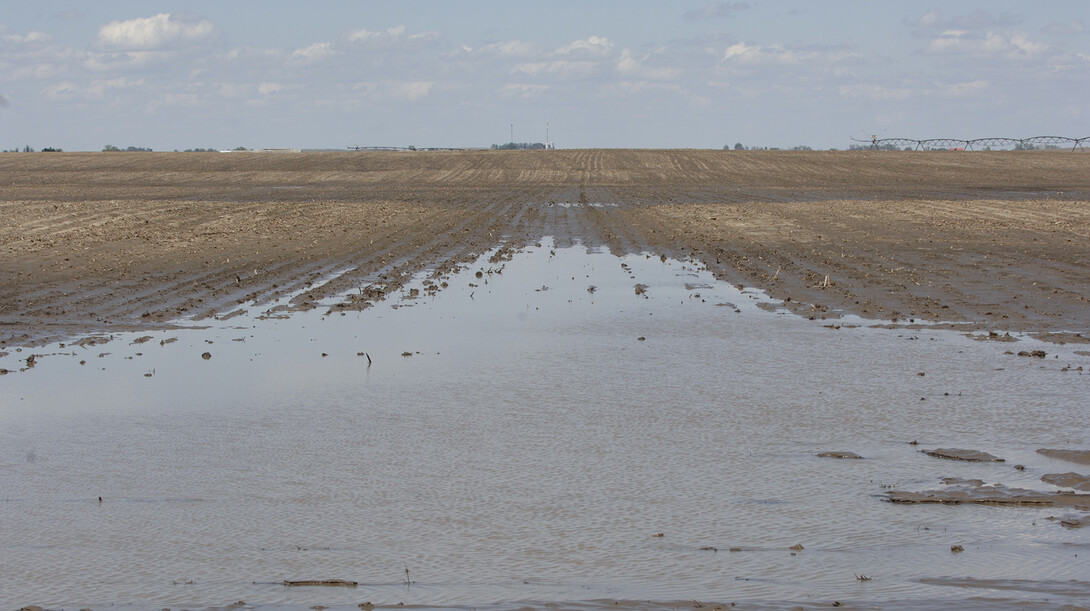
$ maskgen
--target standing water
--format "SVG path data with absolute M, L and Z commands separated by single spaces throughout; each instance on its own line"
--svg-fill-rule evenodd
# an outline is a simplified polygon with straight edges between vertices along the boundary
M 1053 493 L 1040 476 L 1081 468 L 1034 452 L 1037 448 L 1090 448 L 1090 356 L 1069 346 L 982 341 L 940 329 L 879 328 L 863 320 L 809 321 L 786 313 L 760 294 L 721 283 L 695 264 L 640 255 L 621 257 L 580 247 L 553 250 L 547 242 L 504 261 L 483 259 L 430 290 L 422 280 L 364 312 L 234 317 L 213 328 L 112 336 L 111 341 L 35 348 L 36 366 L 0 378 L 0 606 L 198 608 L 236 603 L 259 609 L 409 605 L 504 608 L 555 602 L 570 606 L 739 604 L 753 606 L 856 604 L 870 606 L 1072 604 L 1090 597 L 1090 529 L 1064 528 L 1056 518 L 1086 516 L 1086 508 L 889 503 L 887 492 L 941 490 L 945 476 Z M 919 450 L 941 447 L 985 450 L 1006 462 L 965 462 L 932 458 Z M 285 580 L 357 581 L 357 587 L 292 587 Z M 31 350 L 0 358 L 0 367 L 18 370 Z M 818 457 L 828 451 L 854 452 L 862 460 Z M 1015 354 L 1038 349 L 1048 352 L 1044 359 Z

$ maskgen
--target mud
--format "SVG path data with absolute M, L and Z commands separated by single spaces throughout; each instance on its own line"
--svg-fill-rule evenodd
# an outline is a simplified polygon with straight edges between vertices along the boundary
M 919 492 L 912 492 L 892 490 L 886 493 L 887 500 L 893 503 L 920 504 L 932 503 L 945 504 L 973 504 L 1021 506 L 1026 505 L 1081 508 L 1090 510 L 1090 494 L 1079 494 L 1067 492 L 1047 492 L 1009 487 L 999 484 L 986 485 L 982 480 L 949 477 L 942 480 L 944 489 Z
M 925 454 L 932 457 L 973 462 L 1005 462 L 1004 460 L 986 452 L 976 450 L 958 449 L 950 449 L 938 448 L 934 450 L 920 450 Z
M 221 317 L 243 310 L 267 308 L 278 297 L 293 297 L 286 309 L 313 309 L 328 297 L 354 291 L 359 296 L 337 306 L 340 310 L 365 309 L 424 269 L 444 274 L 502 243 L 514 249 L 553 235 L 559 248 L 577 242 L 621 253 L 645 252 L 705 263 L 720 279 L 762 289 L 797 312 L 816 319 L 849 313 L 911 326 L 933 321 L 969 331 L 1022 331 L 1055 341 L 1085 341 L 1090 315 L 1085 244 L 1090 236 L 1090 156 L 1078 153 L 922 153 L 585 150 L 535 152 L 232 154 L 66 154 L 0 156 L 0 212 L 5 220 L 0 237 L 0 346 L 29 346 L 86 333 L 169 328 L 181 320 Z
M 1060 487 L 1073 489 L 1086 492 L 1090 492 L 1090 477 L 1073 472 L 1058 474 L 1046 474 L 1041 477 L 1041 481 Z
M 1048 457 L 1080 464 L 1090 465 L 1090 450 L 1048 449 L 1043 448 L 1037 450 L 1037 453 Z
M 853 452 L 847 451 L 828 451 L 819 453 L 817 457 L 827 458 L 850 459 L 862 459 L 863 457 Z
M 332 579 L 328 580 L 302 580 L 292 581 L 286 580 L 282 582 L 282 585 L 290 587 L 317 586 L 320 587 L 357 587 L 358 583 L 354 581 L 350 581 L 339 579 Z

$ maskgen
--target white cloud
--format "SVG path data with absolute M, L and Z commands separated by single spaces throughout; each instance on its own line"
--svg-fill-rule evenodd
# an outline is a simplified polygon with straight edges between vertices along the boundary
M 723 56 L 723 59 L 728 60 L 732 58 L 743 58 L 749 55 L 751 56 L 756 53 L 759 52 L 760 48 L 747 45 L 743 42 L 739 42 L 728 47 Z
M 834 48 L 816 46 L 797 48 L 788 47 L 782 44 L 762 45 L 750 45 L 743 41 L 730 45 L 722 54 L 722 62 L 728 65 L 746 66 L 771 65 L 785 66 L 798 65 L 814 65 L 831 66 L 856 63 L 861 59 L 860 53 L 853 48 Z
M 353 87 L 354 91 L 361 92 L 364 96 L 376 99 L 384 100 L 415 101 L 427 96 L 435 84 L 431 81 L 381 81 L 379 82 L 366 82 L 356 83 Z
M 42 90 L 42 94 L 48 99 L 56 101 L 70 99 L 78 95 L 79 89 L 74 83 L 67 81 L 63 81 L 50 86 Z
M 506 97 L 510 97 L 529 98 L 543 93 L 548 90 L 551 86 L 540 84 L 512 83 L 507 83 L 500 88 L 500 94 Z
M 386 92 L 388 96 L 394 99 L 414 101 L 424 97 L 428 95 L 434 83 L 429 81 L 412 81 L 408 82 L 386 83 Z
M 290 56 L 289 61 L 301 63 L 312 63 L 327 58 L 336 54 L 332 47 L 331 43 L 325 42 L 312 44 L 306 47 L 294 50 Z
M 964 30 L 946 30 L 939 37 L 932 40 L 927 47 L 928 52 L 936 54 L 966 54 L 980 56 L 998 55 L 1009 58 L 1026 58 L 1039 56 L 1047 50 L 1047 45 L 1032 41 L 1024 33 L 1003 34 L 990 31 L 983 35 L 973 35 Z
M 487 44 L 475 49 L 464 47 L 464 51 L 476 54 L 499 57 L 526 57 L 534 54 L 538 51 L 533 44 L 516 40 L 509 41 L 495 42 Z
M 1005 12 L 996 14 L 983 10 L 977 10 L 967 13 L 961 14 L 949 19 L 942 19 L 939 9 L 932 9 L 917 19 L 905 22 L 914 27 L 917 35 L 926 35 L 925 31 L 959 30 L 980 31 L 1017 25 L 1025 21 L 1021 16 Z
M 837 90 L 840 96 L 848 98 L 855 98 L 889 102 L 894 101 L 901 101 L 930 96 L 961 97 L 983 96 L 991 87 L 991 83 L 985 80 L 978 79 L 972 81 L 949 83 L 941 83 L 914 88 L 901 86 L 894 87 L 873 83 L 863 83 L 838 86 Z
M 173 15 L 166 13 L 161 13 L 151 17 L 112 22 L 101 27 L 96 42 L 101 48 L 121 50 L 148 50 L 159 49 L 181 43 L 197 41 L 210 37 L 214 32 L 214 25 L 209 20 L 182 15 Z
M 199 95 L 192 93 L 180 93 L 168 92 L 162 95 L 159 105 L 152 105 L 153 109 L 160 105 L 165 106 L 187 107 L 188 108 L 202 106 L 202 99 Z
M 108 90 L 142 87 L 145 83 L 144 79 L 130 80 L 124 77 L 120 77 L 112 79 L 93 80 L 85 87 L 81 87 L 69 81 L 64 81 L 45 88 L 42 92 L 45 97 L 51 100 L 67 100 L 72 99 L 99 100 L 105 97 Z
M 620 58 L 617 63 L 618 70 L 623 74 L 647 79 L 658 80 L 668 80 L 674 78 L 682 72 L 678 69 L 665 67 L 649 67 L 644 65 L 641 60 L 636 59 L 628 48 L 622 50 Z M 644 56 L 642 60 L 646 60 L 648 56 Z
M 813 60 L 819 57 L 818 51 L 796 51 L 790 50 L 779 44 L 766 46 L 758 45 L 750 46 L 742 41 L 728 47 L 723 56 L 724 60 L 746 63 L 759 63 L 792 64 Z
M 349 35 L 349 41 L 362 43 L 382 41 L 390 41 L 400 39 L 404 34 L 407 28 L 403 25 L 399 25 L 385 30 L 375 31 L 371 31 L 364 29 L 358 30 Z
M 974 80 L 974 81 L 950 84 L 936 89 L 933 93 L 954 97 L 966 97 L 977 96 L 982 94 L 992 86 L 988 81 L 982 80 Z
M 263 82 L 258 85 L 258 92 L 263 95 L 268 95 L 278 93 L 285 88 L 280 83 L 270 82 Z
M 562 55 L 577 53 L 585 54 L 595 56 L 601 56 L 609 54 L 614 46 L 613 43 L 606 38 L 593 35 L 585 39 L 577 40 L 557 49 L 554 53 Z
M 599 68 L 599 63 L 590 61 L 570 61 L 559 60 L 555 61 L 527 62 L 515 66 L 511 73 L 519 73 L 531 76 L 554 76 L 562 78 L 585 78 L 594 74 Z
M 53 39 L 49 34 L 37 31 L 32 31 L 25 34 L 7 33 L 0 25 L 0 40 L 8 46 L 17 46 L 21 47 L 28 46 L 38 46 L 50 43 Z
M 914 24 L 921 27 L 932 28 L 938 27 L 941 21 L 939 12 L 937 9 L 933 9 L 920 17 Z
M 440 33 L 431 31 L 419 32 L 406 35 L 407 29 L 403 24 L 382 30 L 375 30 L 359 29 L 348 35 L 348 42 L 354 44 L 380 48 L 386 48 L 404 44 L 420 45 L 433 42 L 442 37 Z
M 238 98 L 246 94 L 250 87 L 249 85 L 238 83 L 221 83 L 219 86 L 218 91 L 221 96 L 225 98 Z
M 169 56 L 169 52 L 155 51 L 130 51 L 118 53 L 105 53 L 91 52 L 86 55 L 83 63 L 86 68 L 95 71 L 105 71 L 143 67 L 155 61 Z
M 36 63 L 17 67 L 11 74 L 12 80 L 23 79 L 45 79 L 54 77 L 60 70 L 60 66 L 48 63 Z
M 145 82 L 143 79 L 131 80 L 124 77 L 119 77 L 112 79 L 91 81 L 86 91 L 89 97 L 103 97 L 108 89 L 113 89 L 137 88 L 143 86 Z

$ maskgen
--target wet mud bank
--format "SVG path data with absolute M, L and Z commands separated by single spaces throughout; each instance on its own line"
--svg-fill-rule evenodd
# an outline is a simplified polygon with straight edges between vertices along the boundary
M 822 319 L 852 314 L 905 326 L 942 322 L 955 329 L 1030 332 L 1054 341 L 1083 342 L 1090 327 L 1089 276 L 1085 246 L 1090 225 L 1090 156 L 1074 153 L 948 153 L 772 152 L 590 150 L 533 152 L 238 154 L 98 154 L 6 155 L 0 158 L 0 213 L 6 219 L 0 237 L 0 348 L 35 345 L 91 332 L 167 328 L 180 319 L 208 319 L 266 307 L 287 296 L 279 311 L 327 307 L 322 301 L 355 289 L 359 297 L 336 306 L 347 311 L 366 308 L 424 269 L 442 275 L 503 244 L 518 248 L 553 235 L 559 248 L 578 242 L 619 254 L 644 252 L 704 263 L 720 280 L 761 289 L 804 317 Z

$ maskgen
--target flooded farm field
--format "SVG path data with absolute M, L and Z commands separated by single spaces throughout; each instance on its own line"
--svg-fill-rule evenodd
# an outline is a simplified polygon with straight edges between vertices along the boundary
M 362 286 L 316 297 L 308 309 L 288 312 L 298 294 L 242 304 L 230 317 L 172 320 L 170 325 L 92 333 L 30 348 L 6 347 L 0 365 L 0 449 L 0 607 L 346 609 L 409 606 L 448 608 L 827 608 L 1071 608 L 1090 599 L 1090 497 L 1086 476 L 1090 471 L 1090 354 L 1083 343 L 1045 343 L 1025 335 L 949 329 L 941 320 L 895 324 L 831 308 L 812 320 L 791 304 L 717 278 L 705 261 L 546 238 L 513 248 L 494 248 L 454 266 L 420 271 L 365 308 L 337 308 L 365 292 Z

